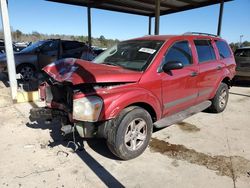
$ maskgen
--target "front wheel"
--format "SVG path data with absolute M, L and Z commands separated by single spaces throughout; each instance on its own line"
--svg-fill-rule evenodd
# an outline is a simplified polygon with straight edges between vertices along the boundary
M 220 112 L 224 111 L 227 105 L 228 100 L 229 96 L 229 92 L 228 85 L 224 83 L 221 83 L 216 93 L 215 97 L 211 100 L 212 104 L 209 109 L 209 111 L 216 113 L 220 113 Z
M 150 115 L 147 111 L 142 108 L 138 107 L 128 107 L 122 111 L 118 117 L 111 123 L 108 133 L 107 144 L 112 153 L 122 159 L 127 160 L 135 158 L 144 152 L 147 147 L 151 137 L 153 125 L 152 120 Z

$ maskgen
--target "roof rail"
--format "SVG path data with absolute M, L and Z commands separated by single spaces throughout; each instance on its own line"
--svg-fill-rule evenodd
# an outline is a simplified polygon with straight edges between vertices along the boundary
M 182 35 L 203 35 L 207 36 L 220 37 L 220 36 L 213 34 L 206 33 L 198 32 L 187 32 Z

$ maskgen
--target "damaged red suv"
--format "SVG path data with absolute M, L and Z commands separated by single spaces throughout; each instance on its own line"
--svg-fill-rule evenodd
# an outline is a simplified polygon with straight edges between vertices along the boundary
M 206 109 L 216 113 L 221 112 L 225 109 L 228 101 L 230 83 L 235 74 L 235 62 L 233 54 L 226 41 L 219 37 L 206 34 L 192 33 L 176 36 L 147 36 L 122 42 L 112 47 L 101 54 L 92 62 L 85 61 L 78 59 L 65 59 L 52 63 L 43 69 L 47 76 L 46 82 L 41 85 L 40 90 L 41 98 L 46 101 L 47 107 L 32 110 L 30 115 L 46 118 L 62 117 L 62 130 L 66 135 L 76 129 L 81 137 L 90 137 L 94 136 L 106 138 L 108 146 L 113 153 L 120 158 L 126 160 L 137 157 L 146 149 L 151 137 L 153 127 L 160 128 L 179 122 L 192 115 Z

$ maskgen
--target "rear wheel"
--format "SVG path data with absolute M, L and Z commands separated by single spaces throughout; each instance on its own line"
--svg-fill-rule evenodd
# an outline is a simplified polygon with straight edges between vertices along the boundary
M 127 160 L 132 159 L 138 156 L 143 153 L 146 148 L 147 147 L 151 137 L 153 125 L 151 117 L 147 111 L 139 107 L 128 107 L 122 111 L 118 117 L 114 120 L 110 126 L 108 133 L 107 143 L 110 150 L 117 156 L 122 159 Z
M 21 74 L 21 79 L 25 81 L 29 81 L 30 80 L 34 77 L 35 73 L 35 69 L 32 65 L 26 64 L 22 64 L 18 66 L 17 69 L 17 73 Z
M 211 100 L 212 104 L 209 109 L 209 111 L 216 113 L 220 113 L 220 112 L 224 111 L 227 105 L 229 94 L 228 85 L 224 83 L 221 83 L 216 93 L 215 97 Z

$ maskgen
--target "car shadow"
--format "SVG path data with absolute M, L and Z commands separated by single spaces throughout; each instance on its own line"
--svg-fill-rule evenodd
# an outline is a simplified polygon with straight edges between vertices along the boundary
M 55 119 L 51 121 L 46 121 L 42 119 L 34 119 L 30 117 L 30 124 L 29 122 L 25 125 L 28 127 L 34 129 L 50 130 L 50 135 L 53 141 L 48 143 L 48 147 L 52 148 L 61 145 L 61 146 L 71 148 L 74 152 L 97 176 L 107 187 L 126 187 L 118 180 L 107 170 L 93 157 L 87 152 L 87 146 L 96 152 L 105 157 L 114 160 L 121 160 L 112 154 L 108 148 L 104 139 L 95 138 L 83 139 L 75 131 L 75 142 L 73 142 L 73 133 L 69 134 L 63 137 L 60 128 L 61 130 L 61 125 L 59 120 Z M 34 103 L 30 104 L 35 107 Z M 78 149 L 75 151 L 76 147 Z
M 73 133 L 71 133 L 65 136 L 62 135 L 61 129 L 61 125 L 59 119 L 50 120 L 36 119 L 29 117 L 30 121 L 30 122 L 26 123 L 26 126 L 33 129 L 50 130 L 50 135 L 53 141 L 54 142 L 50 142 L 48 146 L 50 147 L 54 147 L 60 145 L 67 147 L 69 142 L 74 140 L 73 139 Z M 117 160 L 121 160 L 113 154 L 112 153 L 108 148 L 106 142 L 106 140 L 102 138 L 81 138 L 76 131 L 74 134 L 75 140 L 80 151 L 81 150 L 85 148 L 83 147 L 86 147 L 84 143 L 88 146 L 93 150 L 103 156 L 110 159 Z M 31 105 L 34 106 L 34 105 L 35 104 Z
M 229 92 L 230 94 L 235 95 L 246 97 L 250 97 L 250 95 L 238 93 L 233 92 Z

